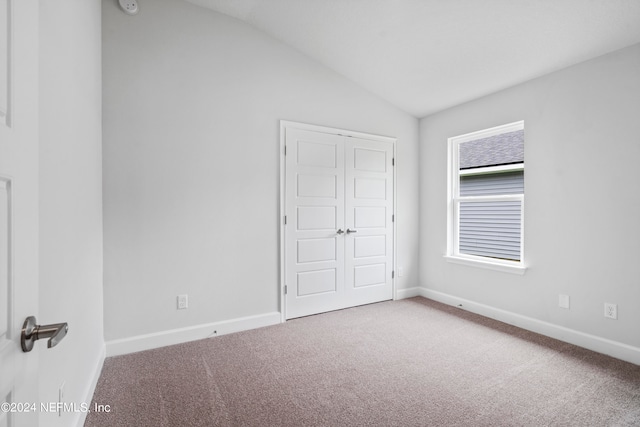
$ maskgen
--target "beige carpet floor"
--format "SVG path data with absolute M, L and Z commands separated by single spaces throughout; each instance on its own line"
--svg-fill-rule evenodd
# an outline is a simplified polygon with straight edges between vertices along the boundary
M 625 362 L 419 297 L 406 300 L 385 302 L 288 321 L 284 324 L 106 359 L 92 403 L 110 405 L 111 413 L 89 413 L 85 426 L 468 426 L 640 426 L 640 366 Z

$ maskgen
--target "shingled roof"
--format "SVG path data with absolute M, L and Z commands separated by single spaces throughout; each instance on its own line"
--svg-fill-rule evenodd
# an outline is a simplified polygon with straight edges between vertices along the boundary
M 524 130 L 518 130 L 460 144 L 459 153 L 459 161 L 460 169 L 466 169 L 520 163 L 524 162 Z

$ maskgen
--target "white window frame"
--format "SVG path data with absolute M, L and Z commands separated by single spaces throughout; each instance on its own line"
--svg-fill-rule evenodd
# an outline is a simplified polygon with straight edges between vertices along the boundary
M 473 172 L 459 171 L 459 148 L 462 143 L 520 130 L 524 130 L 524 121 L 516 122 L 449 138 L 448 143 L 448 177 L 447 252 L 445 257 L 448 262 L 486 268 L 516 274 L 522 274 L 526 272 L 524 250 L 524 194 L 460 197 L 460 175 L 514 171 L 524 169 L 524 163 L 483 168 Z M 520 261 L 513 261 L 460 253 L 459 248 L 459 207 L 462 202 L 479 202 L 481 201 L 517 201 L 521 202 Z

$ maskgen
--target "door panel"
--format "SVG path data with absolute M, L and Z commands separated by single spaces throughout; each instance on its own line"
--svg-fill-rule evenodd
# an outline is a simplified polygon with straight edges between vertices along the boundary
M 9 89 L 10 85 L 9 76 L 9 68 L 10 60 L 9 56 L 10 48 L 10 17 L 9 0 L 0 0 L 0 123 L 6 124 L 7 115 L 9 110 Z
M 314 239 L 302 239 L 298 240 L 298 255 L 297 260 L 298 264 L 322 261 L 336 261 L 336 238 L 316 238 Z
M 28 354 L 21 351 L 20 334 L 23 322 L 30 315 L 37 315 L 38 291 L 38 57 L 38 0 L 0 0 L 0 118 L 0 403 L 38 402 L 37 380 L 38 370 L 38 356 L 36 351 Z M 37 413 L 0 412 L 0 426 L 37 425 Z
M 9 380 L 13 376 L 11 363 L 13 358 L 17 356 L 12 339 L 13 321 L 14 317 L 12 299 L 12 281 L 10 273 L 11 259 L 11 246 L 10 199 L 10 181 L 0 175 L 0 363 L 0 403 L 13 403 L 13 384 Z M 13 414 L 0 411 L 0 426 L 9 425 L 10 419 Z
M 312 230 L 333 230 L 337 228 L 338 221 L 336 208 L 333 206 L 301 206 L 297 208 L 297 231 Z
M 393 143 L 369 140 L 298 129 L 285 128 L 286 155 L 285 160 L 285 211 L 288 219 L 285 228 L 285 306 L 286 318 L 294 318 L 392 298 L 393 228 L 391 218 L 393 210 Z
M 297 196 L 300 197 L 330 198 L 335 199 L 337 190 L 336 185 L 336 176 L 322 175 L 298 174 L 297 192 Z
M 354 170 L 358 171 L 387 172 L 387 162 L 388 152 L 362 148 L 354 148 Z
M 313 140 L 308 140 L 302 139 L 298 140 L 295 147 L 297 154 L 297 164 L 301 166 L 323 167 L 333 169 L 337 168 L 337 144 L 330 142 L 328 143 L 320 141 L 314 137 Z
M 329 269 L 301 272 L 297 274 L 297 292 L 296 296 L 299 297 L 324 293 L 335 293 L 337 290 L 337 282 L 336 278 L 337 274 L 335 267 L 334 269 Z
M 392 221 L 393 205 L 393 144 L 387 142 L 373 141 L 349 137 L 345 142 L 345 176 L 346 194 L 345 225 L 352 232 L 345 235 L 345 289 L 351 306 L 392 299 L 393 293 L 392 271 L 393 267 L 393 225 Z
M 354 236 L 354 258 L 362 258 L 378 256 L 386 256 L 386 236 Z
M 10 198 L 10 182 L 5 178 L 0 177 L 0 275 L 0 313 L 7 314 L 0 316 L 0 347 L 4 346 L 9 335 L 9 317 L 11 313 L 9 287 L 10 281 L 9 270 L 10 264 L 10 249 L 11 245 L 10 238 L 10 206 L 9 202 Z
M 353 220 L 355 227 L 359 230 L 365 228 L 385 228 L 387 223 L 387 209 L 384 207 L 369 207 L 361 206 L 359 207 L 353 207 L 353 214 L 354 220 Z
M 338 136 L 288 128 L 285 135 L 287 147 L 285 183 L 287 221 L 285 236 L 285 281 L 287 285 L 286 304 L 286 317 L 291 318 L 333 310 L 339 302 L 344 286 L 344 248 L 341 235 L 337 233 L 337 229 L 344 229 L 344 153 L 341 147 L 342 138 Z
M 386 189 L 386 179 L 356 178 L 355 177 L 354 183 L 354 193 L 353 197 L 356 199 L 367 199 L 386 200 L 387 196 Z
M 386 279 L 386 264 L 383 263 L 379 264 L 372 264 L 356 266 L 354 268 L 354 287 L 361 287 L 375 285 L 385 285 Z

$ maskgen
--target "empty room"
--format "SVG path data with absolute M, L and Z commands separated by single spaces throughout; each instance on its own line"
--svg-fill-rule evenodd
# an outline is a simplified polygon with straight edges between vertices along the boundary
M 0 0 L 0 426 L 640 426 L 640 80 L 640 2 L 633 0 L 49 0 Z

